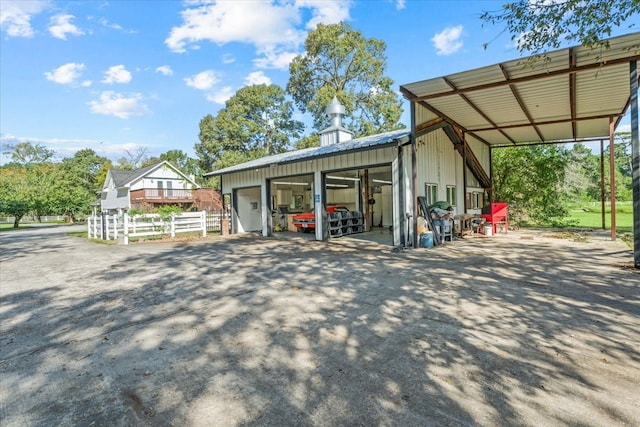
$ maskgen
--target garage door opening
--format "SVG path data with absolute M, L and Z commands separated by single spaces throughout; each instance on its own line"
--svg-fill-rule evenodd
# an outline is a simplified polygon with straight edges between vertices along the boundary
M 348 237 L 367 240 L 389 245 L 393 244 L 392 226 L 393 222 L 393 212 L 392 169 L 390 165 L 325 173 L 325 184 L 329 234 L 330 238 Z
M 297 228 L 294 224 L 294 217 L 307 213 L 311 213 L 312 217 L 315 207 L 313 193 L 313 175 L 303 175 L 301 176 L 291 176 L 271 179 L 268 184 L 270 197 L 269 197 L 271 217 L 270 232 L 293 232 L 308 231 L 313 235 L 314 228 L 310 227 L 303 230 Z

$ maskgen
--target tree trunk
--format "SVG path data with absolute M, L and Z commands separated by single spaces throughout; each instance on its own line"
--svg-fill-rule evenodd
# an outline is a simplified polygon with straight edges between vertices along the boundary
M 19 228 L 19 223 L 23 216 L 24 215 L 15 215 L 14 217 L 14 221 L 13 228 Z

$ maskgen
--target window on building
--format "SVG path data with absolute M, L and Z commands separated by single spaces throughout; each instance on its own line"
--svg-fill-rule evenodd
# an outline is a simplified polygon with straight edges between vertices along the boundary
M 456 187 L 454 186 L 447 186 L 446 191 L 447 189 L 447 195 L 446 199 L 448 203 L 452 206 L 456 206 Z
M 484 206 L 483 193 L 484 192 L 472 192 L 468 193 L 468 205 L 470 209 L 480 209 Z
M 430 183 L 426 183 L 425 186 L 425 194 L 427 201 L 427 203 L 429 206 L 436 202 L 438 193 L 437 188 L 437 184 Z

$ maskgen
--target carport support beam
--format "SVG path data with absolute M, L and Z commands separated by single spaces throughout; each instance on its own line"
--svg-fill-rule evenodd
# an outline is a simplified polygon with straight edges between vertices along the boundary
M 630 61 L 630 97 L 631 131 L 632 159 L 632 182 L 633 204 L 633 225 L 634 247 L 634 264 L 635 268 L 640 268 L 640 158 L 639 141 L 638 100 L 638 80 L 637 61 Z
M 313 185 L 314 199 L 315 223 L 315 232 L 316 240 L 321 241 L 325 240 L 324 219 L 324 192 L 322 175 L 322 171 L 314 171 L 314 181 Z
M 602 229 L 605 230 L 606 228 L 606 196 L 604 178 L 604 142 L 602 139 L 600 142 L 600 180 L 601 202 Z
M 611 220 L 611 240 L 614 241 L 616 240 L 616 211 L 615 171 L 615 153 L 614 138 L 615 122 L 613 117 L 610 117 L 609 122 L 609 128 L 610 168 L 609 174 L 610 176 L 610 192 L 611 214 L 610 212 Z

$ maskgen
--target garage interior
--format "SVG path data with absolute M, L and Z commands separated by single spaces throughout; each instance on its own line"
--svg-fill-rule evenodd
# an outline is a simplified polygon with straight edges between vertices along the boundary
M 393 223 L 392 174 L 391 164 L 372 167 L 328 172 L 324 173 L 324 198 L 328 207 L 337 206 L 347 208 L 349 213 L 329 215 L 329 236 L 333 238 L 349 237 L 393 245 L 393 237 L 391 228 Z M 315 237 L 311 229 L 297 228 L 294 224 L 294 217 L 302 213 L 313 212 L 315 207 L 313 181 L 313 175 L 306 175 L 270 179 L 271 222 L 273 234 L 299 233 L 312 239 Z

